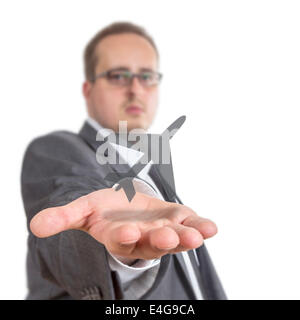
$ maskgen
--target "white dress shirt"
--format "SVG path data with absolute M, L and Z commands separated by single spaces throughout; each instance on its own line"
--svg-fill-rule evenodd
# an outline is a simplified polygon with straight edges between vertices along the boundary
M 118 258 L 108 251 L 109 255 L 109 259 L 108 260 L 111 270 L 117 271 L 120 277 L 122 284 L 127 284 L 134 279 L 140 276 L 144 272 L 149 269 L 152 268 L 160 263 L 160 259 L 146 260 L 140 259 L 131 266 L 121 262 Z M 137 176 L 145 181 L 138 179 L 133 179 L 135 190 L 163 200 L 164 199 L 154 182 L 148 174 L 148 172 L 153 162 L 152 159 L 140 172 Z M 120 155 L 131 168 L 143 155 L 144 153 L 112 143 L 110 144 L 117 150 Z M 198 284 L 196 276 L 187 252 L 181 252 L 188 271 L 188 275 L 195 293 L 197 300 L 203 300 L 202 294 Z M 87 121 L 97 131 L 101 130 L 101 134 L 104 138 L 112 132 L 104 128 L 92 118 L 88 118 Z M 116 183 L 113 188 L 117 186 Z

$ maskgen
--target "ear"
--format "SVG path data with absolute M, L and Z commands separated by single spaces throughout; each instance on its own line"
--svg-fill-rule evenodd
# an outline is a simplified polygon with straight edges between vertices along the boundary
M 88 102 L 90 98 L 90 94 L 92 86 L 92 83 L 88 81 L 85 81 L 82 86 L 82 91 L 83 95 L 85 98 L 87 102 Z

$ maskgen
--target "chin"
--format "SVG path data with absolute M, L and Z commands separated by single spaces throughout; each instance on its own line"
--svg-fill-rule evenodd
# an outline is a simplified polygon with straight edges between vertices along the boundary
M 127 123 L 127 131 L 131 131 L 133 129 L 140 129 L 147 130 L 148 128 L 149 127 L 147 122 L 143 119 L 139 119 L 135 118 L 136 119 L 126 119 Z

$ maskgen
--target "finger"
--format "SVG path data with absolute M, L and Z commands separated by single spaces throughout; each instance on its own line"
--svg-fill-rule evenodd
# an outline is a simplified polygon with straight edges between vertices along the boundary
M 116 227 L 107 229 L 99 241 L 103 243 L 110 252 L 114 254 L 123 256 L 125 257 L 131 254 L 135 247 L 141 236 L 141 232 L 137 226 L 133 224 L 127 224 Z
M 185 226 L 197 229 L 200 232 L 204 239 L 209 238 L 213 236 L 217 233 L 217 227 L 215 223 L 208 219 L 203 218 L 196 216 L 189 216 L 181 223 Z
M 139 242 L 136 243 L 136 246 L 132 252 L 131 257 L 135 257 L 141 259 L 147 259 L 145 260 L 155 259 L 167 254 L 173 249 L 177 247 L 179 242 L 179 239 L 176 233 L 173 229 L 166 226 L 162 226 L 164 227 L 159 227 L 151 229 L 145 234 L 143 234 Z
M 169 250 L 173 249 L 177 247 L 179 243 L 179 238 L 177 234 L 173 229 L 168 226 L 164 226 L 149 231 L 149 242 L 152 247 L 159 250 Z
M 197 248 L 203 244 L 203 238 L 200 232 L 194 228 L 188 227 L 181 224 L 176 224 L 178 225 L 172 225 L 172 227 L 176 232 L 180 240 L 180 244 L 169 253 L 177 253 L 183 251 L 187 251 L 192 249 Z
M 194 228 L 188 227 L 181 224 L 177 224 L 179 225 L 172 226 L 177 233 L 180 239 L 180 246 L 181 246 L 186 249 L 184 250 L 189 250 L 195 248 L 196 248 L 203 244 L 203 238 L 200 232 Z
M 83 196 L 73 201 L 66 205 L 62 206 L 45 209 L 36 214 L 32 219 L 30 223 L 30 228 L 33 233 L 38 237 L 47 237 L 58 233 L 65 230 L 81 228 L 84 224 L 88 216 L 92 213 L 92 209 L 90 207 L 87 194 L 87 196 Z

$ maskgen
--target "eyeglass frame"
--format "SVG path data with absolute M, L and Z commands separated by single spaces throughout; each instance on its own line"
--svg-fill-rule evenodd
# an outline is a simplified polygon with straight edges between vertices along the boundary
M 127 72 L 131 74 L 130 79 L 130 85 L 132 82 L 134 77 L 136 77 L 140 80 L 139 75 L 140 77 L 141 72 L 139 73 L 134 73 L 129 70 L 121 68 L 113 68 L 115 69 L 110 69 L 100 73 L 96 75 L 95 76 L 92 80 L 92 82 L 95 82 L 98 78 L 107 77 L 107 75 L 111 72 L 118 71 L 123 71 Z M 157 76 L 158 74 L 158 83 L 153 85 L 147 86 L 150 87 L 156 85 L 160 83 L 163 76 L 163 74 L 162 73 L 151 70 L 146 71 L 144 72 L 148 72 L 155 73 Z M 105 79 L 109 80 L 107 78 Z M 141 82 L 140 83 L 143 85 Z

